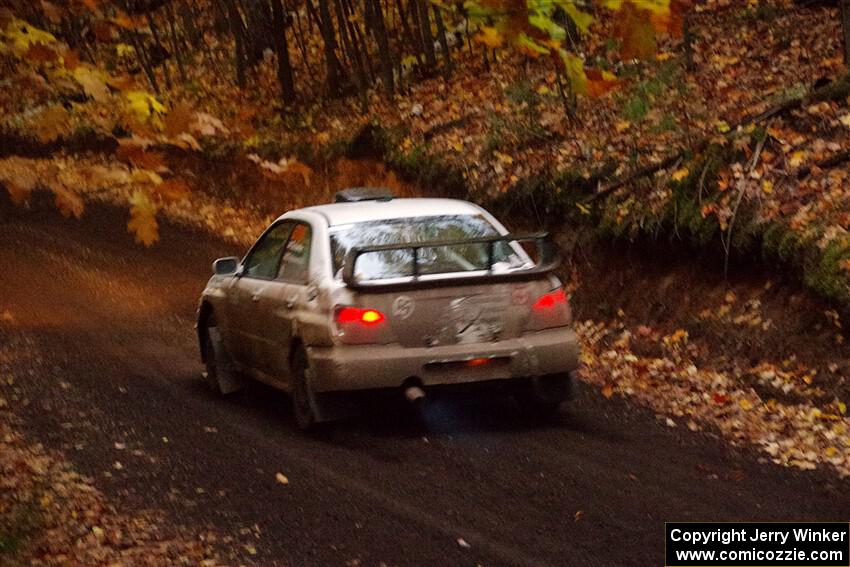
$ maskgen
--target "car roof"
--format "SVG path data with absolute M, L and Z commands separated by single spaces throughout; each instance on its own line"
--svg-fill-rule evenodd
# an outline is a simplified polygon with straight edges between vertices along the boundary
M 304 208 L 294 212 L 304 211 L 316 213 L 324 217 L 330 226 L 399 218 L 409 218 L 440 215 L 458 215 L 481 214 L 483 210 L 475 204 L 465 201 L 452 199 L 434 198 L 395 198 L 390 200 L 375 200 L 321 205 Z M 288 217 L 288 214 L 280 218 Z

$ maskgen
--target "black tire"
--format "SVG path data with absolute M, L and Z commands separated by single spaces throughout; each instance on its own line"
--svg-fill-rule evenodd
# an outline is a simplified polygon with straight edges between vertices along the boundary
M 221 348 L 220 341 L 218 348 L 216 345 L 217 341 L 213 341 L 212 334 L 218 331 L 215 327 L 208 327 L 203 331 L 204 343 L 204 357 L 205 371 L 203 377 L 209 388 L 217 395 L 222 395 L 222 392 L 219 380 L 219 364 L 222 358 L 222 354 L 216 349 Z
M 571 399 L 574 385 L 572 376 L 568 373 L 535 377 L 529 380 L 525 398 L 526 403 L 541 417 L 550 417 L 557 416 L 566 402 Z
M 204 330 L 204 361 L 206 368 L 204 375 L 206 381 L 211 390 L 217 394 L 222 396 L 231 394 L 241 389 L 244 385 L 241 378 L 236 374 L 232 360 L 227 350 L 217 327 L 209 324 Z
M 309 360 L 304 349 L 300 347 L 293 353 L 292 364 L 292 383 L 291 396 L 293 417 L 298 428 L 302 431 L 314 430 L 319 421 L 317 416 L 315 398 L 309 383 Z

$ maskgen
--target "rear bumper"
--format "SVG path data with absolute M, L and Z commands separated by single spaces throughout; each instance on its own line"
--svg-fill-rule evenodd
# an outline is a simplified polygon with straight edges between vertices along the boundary
M 398 387 L 411 378 L 416 378 L 425 386 L 460 384 L 564 373 L 576 370 L 578 366 L 578 344 L 575 332 L 570 328 L 557 328 L 526 334 L 521 337 L 491 343 L 409 348 L 398 345 L 339 345 L 331 347 L 312 347 L 308 349 L 313 379 L 312 388 L 317 392 L 346 391 Z M 494 358 L 492 363 L 466 366 L 461 361 L 480 358 Z

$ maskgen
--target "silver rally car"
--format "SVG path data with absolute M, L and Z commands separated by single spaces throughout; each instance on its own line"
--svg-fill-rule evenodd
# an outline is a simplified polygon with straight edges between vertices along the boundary
M 554 246 L 545 235 L 513 235 L 483 208 L 468 202 L 448 199 L 396 198 L 382 189 L 358 188 L 339 192 L 335 203 L 291 211 L 278 218 L 260 237 L 241 261 L 236 257 L 217 259 L 199 305 L 197 328 L 208 384 L 222 394 L 237 390 L 243 378 L 249 376 L 290 392 L 296 422 L 301 428 L 338 416 L 337 401 L 343 393 L 395 390 L 411 401 L 424 398 L 430 390 L 445 387 L 507 387 L 532 404 L 553 410 L 570 397 L 579 352 L 567 296 L 554 272 L 560 261 Z

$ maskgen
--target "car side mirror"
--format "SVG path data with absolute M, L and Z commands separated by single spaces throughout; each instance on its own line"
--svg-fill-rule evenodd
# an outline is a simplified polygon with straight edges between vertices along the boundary
M 215 260 L 213 264 L 213 274 L 225 276 L 230 275 L 237 275 L 240 270 L 240 260 L 236 257 L 226 257 Z

